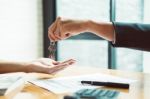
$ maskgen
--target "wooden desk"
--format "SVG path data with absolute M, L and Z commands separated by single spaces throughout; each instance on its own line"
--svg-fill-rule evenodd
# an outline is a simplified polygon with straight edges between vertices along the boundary
M 86 67 L 72 66 L 74 67 L 70 67 L 64 70 L 59 73 L 58 74 L 58 75 L 65 76 L 80 75 L 96 73 L 102 73 L 106 74 L 115 75 L 121 77 L 133 79 L 139 80 L 133 85 L 131 85 L 129 90 L 123 89 L 114 89 L 120 91 L 119 97 L 116 99 L 150 99 L 150 74 L 138 73 L 129 72 L 113 70 L 103 69 L 94 68 Z M 19 93 L 12 98 L 14 99 L 62 99 L 63 95 L 57 95 L 46 90 L 38 87 L 34 85 L 27 83 L 29 84 L 26 84 L 23 90 Z M 7 97 L 1 97 L 0 99 L 5 99 L 9 97 Z M 104 87 L 104 89 L 109 89 L 111 90 L 113 88 L 108 88 Z M 43 75 L 46 76 L 48 75 Z

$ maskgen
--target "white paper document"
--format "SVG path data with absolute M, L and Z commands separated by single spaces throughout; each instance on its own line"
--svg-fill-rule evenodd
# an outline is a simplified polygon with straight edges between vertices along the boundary
M 109 75 L 103 74 L 98 73 L 98 74 L 85 75 L 77 76 L 65 77 L 61 77 L 49 79 L 45 79 L 29 81 L 31 83 L 41 87 L 50 91 L 58 94 L 58 93 L 60 94 L 61 93 L 74 92 L 81 89 L 88 88 L 98 88 L 98 86 L 96 86 L 82 85 L 81 82 L 83 80 L 94 81 L 109 82 L 127 83 L 129 83 L 129 84 L 134 82 L 137 80 L 127 79 L 123 78 Z
M 0 74 L 0 96 L 3 96 L 11 93 L 15 90 L 17 92 L 18 92 L 22 89 L 24 84 L 25 84 L 25 74 L 23 73 L 7 73 L 5 74 Z

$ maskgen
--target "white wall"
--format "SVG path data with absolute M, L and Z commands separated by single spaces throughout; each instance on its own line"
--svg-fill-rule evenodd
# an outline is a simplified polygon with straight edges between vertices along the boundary
M 20 61 L 24 60 L 25 61 L 34 59 L 42 56 L 42 32 L 42 0 L 0 0 L 0 61 L 1 59 L 10 60 L 16 60 Z

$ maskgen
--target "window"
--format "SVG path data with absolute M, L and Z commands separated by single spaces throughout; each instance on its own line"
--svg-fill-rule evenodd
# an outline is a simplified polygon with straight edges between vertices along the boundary
M 143 22 L 145 23 L 149 23 L 150 25 L 150 15 L 149 10 L 150 8 L 149 3 L 150 5 L 150 0 L 144 0 L 143 3 L 144 6 L 143 11 L 144 11 L 143 14 Z M 147 73 L 150 73 L 150 61 L 149 63 L 150 56 L 150 52 L 143 52 L 143 71 Z
M 69 58 L 76 58 L 78 62 L 78 65 L 87 66 L 93 66 L 103 68 L 111 68 L 124 70 L 137 71 L 144 71 L 148 72 L 148 68 L 149 63 L 148 60 L 150 56 L 149 52 L 145 52 L 126 48 L 112 48 L 108 42 L 104 40 L 103 39 L 89 33 L 85 34 L 83 34 L 61 41 L 58 42 L 57 54 L 58 60 L 63 60 Z M 79 0 L 57 0 L 56 5 L 57 10 L 56 11 L 56 15 L 59 16 L 72 18 L 81 19 L 90 19 L 98 21 L 108 21 L 131 22 L 138 22 L 136 23 L 143 22 L 150 22 L 149 5 L 150 1 L 148 0 L 93 0 L 89 1 L 85 0 L 77 1 Z
M 58 60 L 61 60 L 69 58 L 75 58 L 77 61 L 77 65 L 88 66 L 92 66 L 104 68 L 107 68 L 108 58 L 107 49 L 108 51 L 108 43 L 105 41 L 99 38 L 89 34 L 85 35 L 82 35 L 75 37 L 76 39 L 71 38 L 67 40 L 61 41 L 58 42 Z M 67 17 L 71 18 L 82 19 L 92 19 L 98 21 L 102 20 L 105 21 L 109 21 L 109 0 L 104 0 L 102 3 L 101 0 L 89 0 L 91 1 L 83 0 L 57 0 L 57 16 Z M 81 37 L 82 36 L 84 37 Z
M 146 23 L 150 22 L 149 20 L 150 16 L 148 14 L 150 13 L 148 12 L 147 11 L 149 7 L 148 4 L 149 4 L 149 0 L 116 0 L 116 21 L 127 22 L 131 22 Z M 148 52 L 146 52 L 135 50 L 123 48 L 118 48 L 116 49 L 117 65 L 117 69 L 125 70 L 138 71 L 150 72 L 149 66 L 149 62 L 150 53 Z
M 138 23 L 143 21 L 143 0 L 116 0 L 116 21 L 123 22 L 138 22 Z M 117 48 L 116 51 L 116 59 L 117 57 L 116 65 L 117 69 L 126 70 L 138 71 L 142 71 L 143 69 L 142 65 L 143 59 L 143 53 L 142 51 L 132 50 L 134 49 L 121 48 Z

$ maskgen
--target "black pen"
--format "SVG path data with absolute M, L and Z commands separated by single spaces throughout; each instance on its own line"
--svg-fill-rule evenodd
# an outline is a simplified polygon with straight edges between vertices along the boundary
M 104 86 L 118 88 L 124 88 L 128 89 L 129 88 L 129 84 L 125 83 L 121 83 L 111 82 L 106 82 L 92 81 L 81 81 L 81 84 L 86 84 L 98 86 Z

